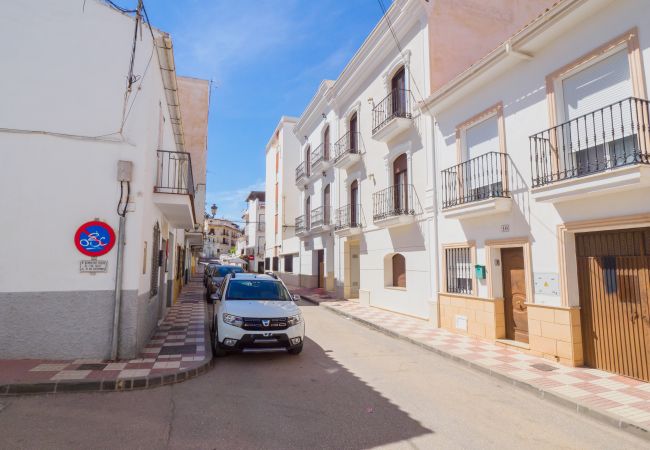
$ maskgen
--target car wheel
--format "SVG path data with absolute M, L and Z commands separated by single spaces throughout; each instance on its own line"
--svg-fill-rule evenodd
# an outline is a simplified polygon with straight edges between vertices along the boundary
M 219 346 L 219 341 L 217 331 L 217 325 L 215 324 L 213 333 L 212 334 L 212 344 L 213 356 L 216 357 L 221 357 L 226 356 L 227 352 Z
M 303 345 L 302 343 L 292 348 L 288 349 L 288 353 L 293 355 L 297 355 L 301 353 L 303 349 Z

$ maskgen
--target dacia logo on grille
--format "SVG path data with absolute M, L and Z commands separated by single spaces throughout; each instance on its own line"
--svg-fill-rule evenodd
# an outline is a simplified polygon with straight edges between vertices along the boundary
M 269 320 L 262 320 L 262 324 L 264 327 L 268 327 L 269 326 L 271 321 Z

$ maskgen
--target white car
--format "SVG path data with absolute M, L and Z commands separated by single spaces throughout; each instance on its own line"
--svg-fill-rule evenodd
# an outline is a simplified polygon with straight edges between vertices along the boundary
M 230 351 L 239 351 L 248 349 L 286 348 L 290 354 L 298 354 L 302 351 L 305 332 L 305 325 L 300 309 L 294 301 L 300 296 L 292 297 L 283 282 L 274 275 L 242 273 L 234 273 L 227 275 L 217 292 L 211 298 L 214 304 L 214 313 L 212 333 L 212 347 L 215 356 L 223 356 Z

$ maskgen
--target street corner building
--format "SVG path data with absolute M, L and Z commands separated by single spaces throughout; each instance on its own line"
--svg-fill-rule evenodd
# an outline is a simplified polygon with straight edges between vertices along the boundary
M 116 292 L 121 292 L 118 357 L 136 357 L 195 268 L 203 243 L 209 81 L 176 76 L 171 38 L 168 34 L 142 23 L 142 15 L 124 13 L 99 0 L 80 2 L 27 0 L 4 5 L 1 22 L 5 45 L 3 55 L 6 70 L 1 73 L 0 143 L 4 160 L 0 167 L 3 249 L 0 255 L 0 358 L 106 358 L 111 356 Z M 119 243 L 105 254 L 79 251 L 112 238 L 119 241 L 121 221 L 124 245 L 121 283 L 116 284 Z
M 439 2 L 396 0 L 337 78 L 323 81 L 299 119 L 282 118 L 266 150 L 267 197 L 266 266 L 294 285 L 322 289 L 339 298 L 358 299 L 359 303 L 430 321 L 431 326 L 492 341 L 569 365 L 586 365 L 648 381 L 650 376 L 650 111 L 647 96 L 648 77 L 644 62 L 650 59 L 650 16 L 644 0 L 477 1 Z

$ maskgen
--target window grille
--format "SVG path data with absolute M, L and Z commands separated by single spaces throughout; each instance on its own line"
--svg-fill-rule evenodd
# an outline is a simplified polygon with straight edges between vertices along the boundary
M 293 255 L 285 255 L 284 258 L 284 272 L 291 273 L 293 272 Z
M 279 269 L 279 258 L 277 257 L 273 257 L 273 266 L 272 270 L 274 271 L 278 271 Z
M 473 280 L 471 262 L 471 250 L 468 246 L 464 248 L 454 248 L 446 249 L 445 253 L 446 259 L 446 269 L 447 279 L 446 284 L 447 292 L 451 293 L 472 294 L 473 288 Z
M 160 228 L 157 221 L 153 229 L 152 249 L 151 260 L 151 269 L 150 292 L 150 297 L 154 296 L 158 293 L 159 271 L 161 261 L 160 260 Z

